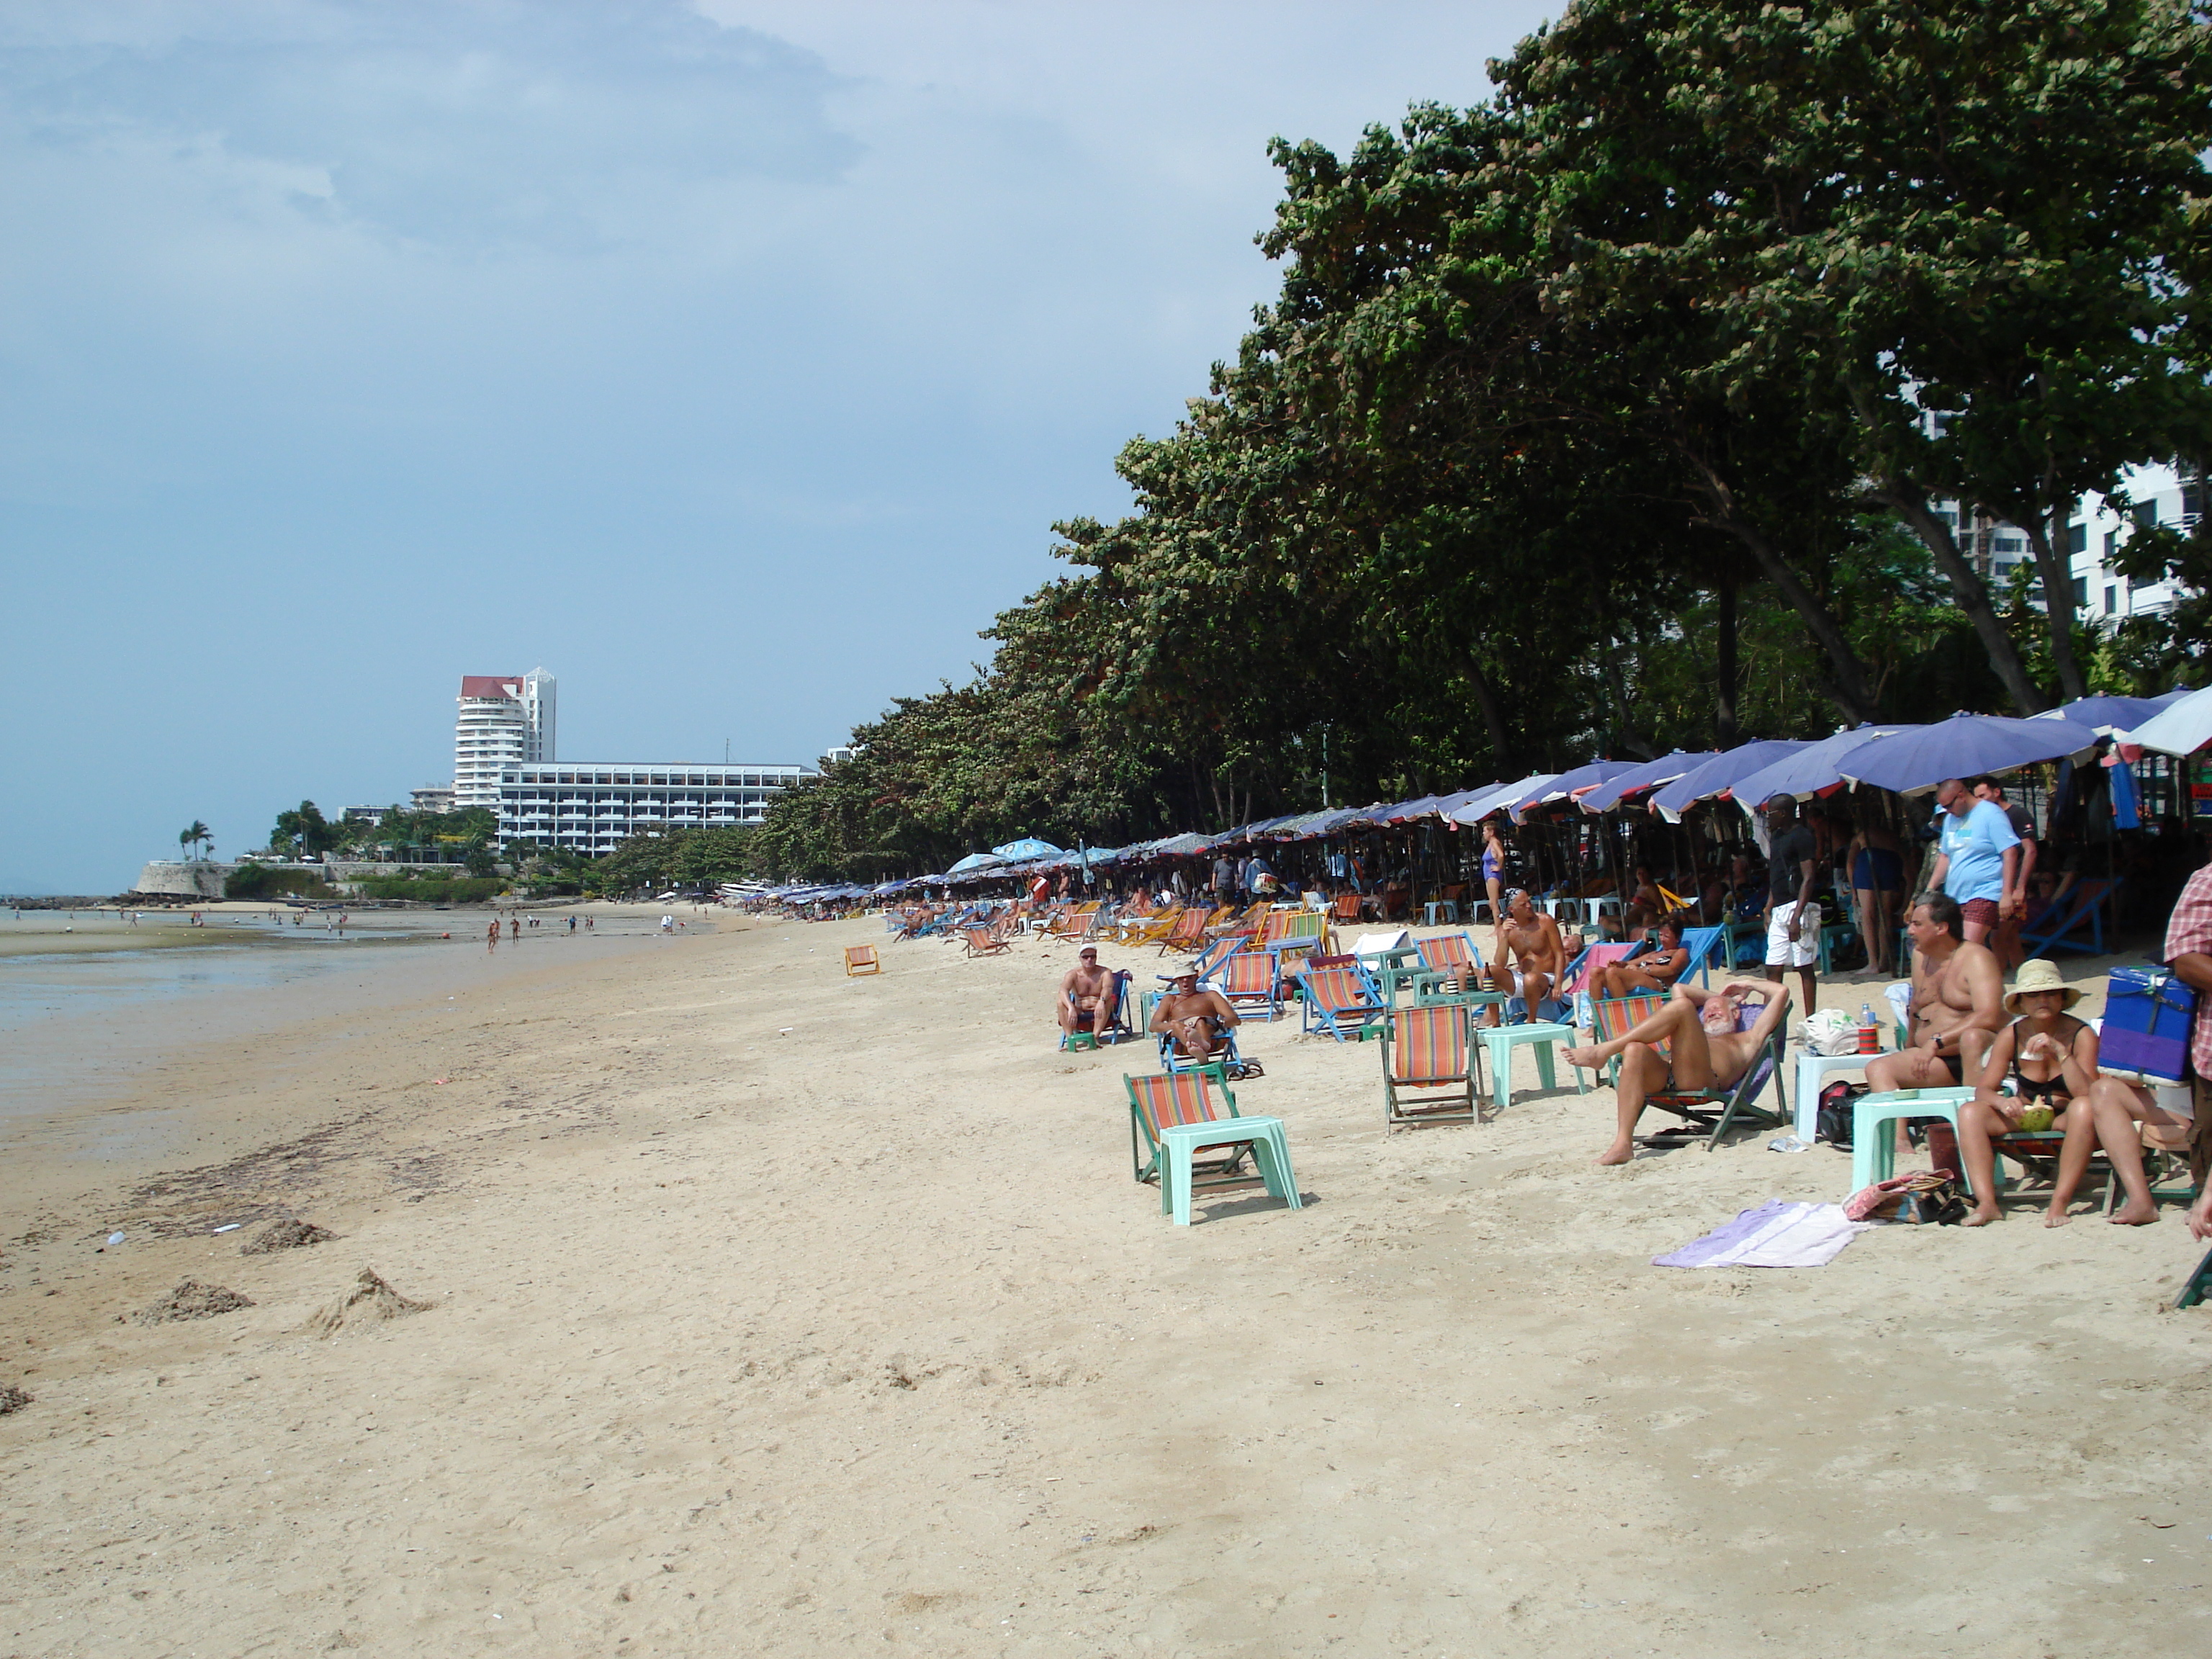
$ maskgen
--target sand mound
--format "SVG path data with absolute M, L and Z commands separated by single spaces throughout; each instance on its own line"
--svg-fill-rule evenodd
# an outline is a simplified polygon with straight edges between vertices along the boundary
M 33 1403 L 33 1397 L 19 1388 L 10 1385 L 0 1385 L 0 1415 L 9 1414 Z
M 333 1239 L 337 1236 L 327 1230 L 295 1218 L 288 1217 L 273 1222 L 241 1247 L 240 1255 L 251 1255 L 267 1254 L 318 1244 Z
M 205 1318 L 256 1305 L 251 1298 L 228 1288 L 185 1279 L 164 1297 L 135 1316 L 138 1323 L 149 1325 Z
M 362 1267 L 352 1289 L 310 1320 L 306 1329 L 318 1335 L 332 1335 L 349 1324 L 380 1322 L 428 1310 L 430 1304 L 409 1298 L 398 1293 L 370 1267 Z

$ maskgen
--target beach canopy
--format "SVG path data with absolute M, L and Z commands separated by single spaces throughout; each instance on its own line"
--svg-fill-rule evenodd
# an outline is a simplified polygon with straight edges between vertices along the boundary
M 1535 807 L 1579 796 L 1637 767 L 1637 762 L 1600 760 L 1559 775 L 1513 805 L 1510 813 L 1516 824 L 1523 814 Z
M 2139 727 L 2192 694 L 2185 689 L 2179 689 L 2158 696 L 2145 698 L 2095 696 L 2078 699 L 2035 718 L 2063 718 L 2092 728 L 2102 735 Z
M 1868 743 L 1838 758 L 1838 771 L 1848 780 L 1911 796 L 1932 790 L 1946 779 L 2000 772 L 2042 761 L 2084 757 L 2095 747 L 2099 735 L 2094 729 L 2063 719 L 2007 717 L 1959 714 L 1948 720 Z
M 1803 740 L 1766 739 L 1751 741 L 1711 757 L 1661 788 L 1653 798 L 1653 804 L 1668 822 L 1678 822 L 1681 812 L 1692 804 L 1729 790 L 1739 781 L 1810 745 Z
M 2177 756 L 2190 756 L 2212 740 L 2212 687 L 2180 695 L 2160 712 L 2131 729 L 2117 734 L 2120 742 Z
M 1867 744 L 1919 728 L 1911 726 L 1865 724 L 1812 743 L 1729 786 L 1729 794 L 1747 812 L 1753 812 L 1776 795 L 1788 795 L 1800 801 L 1840 787 L 1845 781 L 1837 767 L 1841 758 Z
M 975 853 L 963 858 L 950 867 L 949 875 L 986 868 L 1005 861 L 996 854 L 987 853 Z
M 1036 837 L 1024 837 L 991 849 L 998 858 L 1011 861 L 1060 856 L 1065 849 Z
M 1510 808 L 1515 803 L 1539 791 L 1559 774 L 1532 774 L 1516 781 L 1480 793 L 1449 814 L 1451 821 L 1474 825 L 1493 812 Z
M 1632 765 L 1583 794 L 1580 804 L 1587 812 L 1601 813 L 1615 806 L 1625 795 L 1672 782 L 1716 755 L 1717 751 L 1684 751 L 1677 750 L 1658 759 Z

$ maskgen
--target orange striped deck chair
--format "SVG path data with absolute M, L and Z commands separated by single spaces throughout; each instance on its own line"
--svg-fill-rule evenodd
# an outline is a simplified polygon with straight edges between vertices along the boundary
M 1453 979 L 1463 984 L 1472 980 L 1483 968 L 1482 956 L 1468 934 L 1462 933 L 1415 941 L 1425 972 L 1450 975 Z
M 1336 922 L 1358 924 L 1361 918 L 1362 896 L 1354 891 L 1340 895 L 1331 902 L 1331 914 Z
M 846 976 L 863 976 L 879 973 L 883 970 L 876 945 L 864 944 L 845 947 L 843 953 Z
M 1011 944 L 991 928 L 972 927 L 963 929 L 963 955 L 970 958 L 1011 951 Z
M 1282 1015 L 1281 997 L 1277 957 L 1267 951 L 1244 949 L 1233 953 L 1222 963 L 1217 983 L 1221 993 L 1242 1018 L 1277 1019 Z
M 1195 906 L 1180 912 L 1170 927 L 1159 939 L 1160 954 L 1164 956 L 1170 950 L 1184 951 L 1196 951 L 1203 947 L 1206 917 L 1206 912 Z
M 1047 928 L 1048 935 L 1054 938 L 1081 937 L 1087 933 L 1093 917 L 1101 906 L 1094 901 L 1058 911 L 1051 919 Z
M 1159 1159 L 1160 1129 L 1166 1125 L 1233 1120 L 1240 1115 L 1224 1068 L 1218 1064 L 1159 1074 L 1125 1078 L 1130 1102 L 1133 1178 L 1139 1183 L 1159 1182 L 1162 1177 Z M 1222 1185 L 1257 1177 L 1237 1173 L 1244 1161 L 1249 1144 L 1233 1141 L 1194 1150 L 1193 1187 Z M 1203 1167 L 1196 1159 L 1208 1159 Z
M 1391 1012 L 1382 1027 L 1382 1067 L 1388 1130 L 1411 1124 L 1445 1121 L 1480 1121 L 1479 1102 L 1480 1051 L 1469 1042 L 1466 1009 L 1449 1005 L 1407 1008 Z
M 1306 1032 L 1325 1032 L 1338 1041 L 1363 1040 L 1373 1024 L 1389 1012 L 1387 1000 L 1373 976 L 1355 959 L 1350 965 L 1320 968 L 1309 966 L 1298 977 L 1302 1004 L 1302 1030 Z
M 1183 912 L 1180 907 L 1171 907 L 1139 916 L 1124 915 L 1119 928 L 1120 940 L 1124 944 L 1139 946 L 1158 943 L 1179 923 Z

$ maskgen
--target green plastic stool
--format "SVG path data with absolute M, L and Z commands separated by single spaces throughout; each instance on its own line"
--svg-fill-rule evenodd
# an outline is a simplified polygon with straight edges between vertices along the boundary
M 1571 1042 L 1576 1034 L 1573 1027 L 1553 1023 L 1528 1023 L 1483 1028 L 1481 1033 L 1492 1072 L 1493 1104 L 1501 1112 L 1510 1105 L 1512 1049 L 1521 1044 L 1534 1045 L 1541 1086 L 1547 1091 L 1556 1086 L 1553 1045 Z M 1588 1091 L 1579 1070 L 1573 1071 L 1577 1093 Z
M 1238 1116 L 1197 1122 L 1162 1126 L 1159 1144 L 1162 1209 L 1178 1225 L 1190 1225 L 1193 1188 L 1192 1157 L 1196 1148 L 1249 1144 L 1269 1195 L 1284 1200 L 1290 1209 L 1302 1208 L 1282 1121 L 1269 1116 Z
M 1862 1095 L 1856 1099 L 1853 1109 L 1851 1193 L 1894 1176 L 1894 1133 L 1889 1126 L 1899 1118 L 1942 1117 L 1956 1130 L 1959 1109 L 1974 1097 L 1974 1089 L 1961 1086 Z
M 1096 1051 L 1098 1046 L 1096 1032 L 1079 1031 L 1072 1033 L 1064 1033 L 1061 1047 L 1066 1052 Z

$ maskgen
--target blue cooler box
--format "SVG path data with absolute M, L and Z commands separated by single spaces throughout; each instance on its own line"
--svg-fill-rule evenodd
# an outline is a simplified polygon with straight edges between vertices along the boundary
M 2187 1057 L 2197 1001 L 2197 991 L 2161 968 L 2115 969 L 2109 978 L 2100 1048 L 2100 1066 L 2114 1071 L 2139 1073 L 2146 1078 L 2179 1083 L 2187 1076 Z

